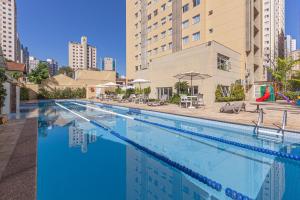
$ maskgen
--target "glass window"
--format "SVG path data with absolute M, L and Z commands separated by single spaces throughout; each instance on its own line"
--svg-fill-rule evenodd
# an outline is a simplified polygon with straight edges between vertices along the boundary
M 182 27 L 183 29 L 188 28 L 189 24 L 189 20 L 185 20 L 187 21 L 182 22 Z
M 185 4 L 182 8 L 183 13 L 187 12 L 189 9 L 189 4 Z
M 166 97 L 168 101 L 172 96 L 173 94 L 172 91 L 172 87 L 163 87 L 161 88 L 157 88 L 158 99 L 162 99 Z
M 200 32 L 197 32 L 193 34 L 193 41 L 197 41 L 200 40 Z
M 193 24 L 196 24 L 200 22 L 200 15 L 197 15 L 193 17 Z
M 183 37 L 182 40 L 182 44 L 184 44 L 184 45 L 188 43 L 189 41 L 189 36 L 185 36 L 187 37 Z
M 219 53 L 218 52 L 217 59 L 217 66 L 219 70 L 223 70 L 228 71 L 231 69 L 230 58 L 226 56 Z
M 199 5 L 200 5 L 200 0 L 193 0 L 193 7 L 195 7 Z

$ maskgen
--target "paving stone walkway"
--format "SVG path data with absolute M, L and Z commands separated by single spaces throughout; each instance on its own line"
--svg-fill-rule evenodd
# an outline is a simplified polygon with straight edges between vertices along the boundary
M 242 112 L 238 114 L 219 113 L 219 111 L 222 105 L 226 103 L 217 103 L 197 109 L 180 108 L 179 106 L 171 104 L 163 106 L 155 107 L 151 107 L 147 105 L 143 104 L 127 103 L 119 103 L 112 101 L 104 101 L 103 103 L 141 109 L 150 110 L 168 113 L 188 116 L 208 119 L 224 121 L 225 122 L 231 122 L 252 125 L 258 120 L 258 113 L 255 112 L 257 106 L 248 101 L 246 104 L 246 112 Z M 264 126 L 272 128 L 279 128 L 276 126 L 281 126 L 283 113 L 284 109 L 288 111 L 287 129 L 293 131 L 300 132 L 300 107 L 287 104 L 281 101 L 276 102 L 278 103 L 265 103 L 259 107 L 264 109 Z M 98 100 L 92 100 L 94 101 L 101 102 Z
M 30 119 L 18 120 L 12 121 L 5 125 L 0 126 L 0 199 L 7 200 L 32 200 L 36 199 L 36 182 L 37 160 L 36 156 L 37 148 L 37 119 L 33 118 L 34 119 Z

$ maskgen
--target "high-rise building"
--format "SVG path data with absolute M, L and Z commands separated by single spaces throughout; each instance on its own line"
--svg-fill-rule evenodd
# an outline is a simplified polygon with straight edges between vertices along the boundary
M 35 69 L 36 69 L 36 68 L 40 62 L 41 61 L 36 58 L 32 56 L 30 56 L 29 59 L 29 68 L 28 72 L 30 73 L 31 72 Z
M 58 62 L 53 59 L 48 59 L 45 61 L 47 61 L 49 68 L 49 74 L 52 76 L 56 75 L 58 71 Z
M 290 52 L 290 56 L 294 61 L 299 60 L 300 60 L 300 49 Z M 293 68 L 292 70 L 295 71 L 300 71 L 300 63 L 297 63 Z
M 270 68 L 276 67 L 272 65 L 278 57 L 284 57 L 284 47 L 285 25 L 285 0 L 263 0 L 263 14 L 262 12 L 263 26 L 262 32 L 263 34 L 263 47 L 264 61 L 263 63 L 265 68 L 272 67 Z
M 143 78 L 151 81 L 150 85 L 152 88 L 151 97 L 155 98 L 159 97 L 159 93 L 163 93 L 167 90 L 174 89 L 175 82 L 174 75 L 192 70 L 211 75 L 213 77 L 207 81 L 215 80 L 211 84 L 215 85 L 208 91 L 203 91 L 208 89 L 204 87 L 202 91 L 197 91 L 203 93 L 214 93 L 217 85 L 224 85 L 229 86 L 235 79 L 239 79 L 245 86 L 249 98 L 254 98 L 255 83 L 266 79 L 262 64 L 262 0 L 169 0 L 151 1 L 143 0 L 139 1 L 127 0 L 126 10 L 127 14 L 127 45 L 126 49 L 127 53 L 127 79 Z M 209 84 L 204 81 L 201 83 L 195 83 L 200 85 Z M 214 96 L 207 100 L 211 101 Z M 225 63 L 226 67 L 222 67 Z
M 0 0 L 0 5 L 1 3 L 0 10 L 1 14 L 0 27 L 0 39 L 2 47 L 4 57 L 9 60 L 13 61 L 17 61 L 17 31 L 17 14 L 16 1 L 14 0 Z
M 291 35 L 287 35 L 285 38 L 285 56 L 288 57 L 289 57 L 291 52 L 296 50 L 297 46 L 297 44 L 296 39 L 292 38 L 292 36 Z
M 69 66 L 75 70 L 80 69 L 96 69 L 97 67 L 97 51 L 96 47 L 94 47 L 88 44 L 88 42 L 87 37 L 83 36 L 81 39 L 81 43 L 71 42 L 69 42 Z
M 107 71 L 115 71 L 116 69 L 116 60 L 112 59 L 114 58 L 105 57 L 104 59 L 103 57 L 102 64 L 102 70 Z

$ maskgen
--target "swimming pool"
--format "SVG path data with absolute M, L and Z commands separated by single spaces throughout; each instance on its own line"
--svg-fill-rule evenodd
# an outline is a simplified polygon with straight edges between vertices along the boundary
M 164 199 L 280 199 L 297 199 L 300 194 L 300 185 L 296 183 L 300 178 L 300 154 L 299 139 L 293 135 L 287 136 L 285 141 L 269 140 L 255 136 L 253 127 L 185 117 L 101 104 L 92 104 L 87 101 L 59 101 L 40 103 L 38 107 L 39 125 L 38 152 L 38 180 L 37 193 L 38 199 Z

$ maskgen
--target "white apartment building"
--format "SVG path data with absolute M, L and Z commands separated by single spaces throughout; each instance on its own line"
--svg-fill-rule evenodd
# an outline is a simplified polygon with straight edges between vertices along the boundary
M 297 48 L 297 43 L 296 39 L 293 39 L 291 35 L 287 35 L 285 39 L 285 56 L 288 57 L 289 57 L 291 52 L 295 51 Z
M 116 62 L 113 58 L 105 57 L 102 62 L 102 69 L 105 71 L 115 71 L 116 69 Z
M 5 58 L 13 61 L 17 61 L 17 14 L 16 1 L 14 0 L 0 0 L 0 10 L 1 14 L 0 25 L 0 40 L 3 52 L 3 54 Z
M 300 49 L 293 51 L 290 53 L 290 57 L 295 61 L 300 59 Z M 296 64 L 293 68 L 293 71 L 300 71 L 300 63 Z
M 56 60 L 52 59 L 47 59 L 46 62 L 48 63 L 49 69 L 49 74 L 52 76 L 56 75 L 58 71 L 58 62 Z
M 35 68 L 36 70 L 36 68 L 40 62 L 41 61 L 36 58 L 32 56 L 30 56 L 29 59 L 29 68 L 28 72 L 31 73 Z
M 69 66 L 75 70 L 80 69 L 96 69 L 97 67 L 97 51 L 96 47 L 94 47 L 88 44 L 88 42 L 87 37 L 83 36 L 82 38 L 81 36 L 81 43 L 71 42 L 69 42 Z
M 285 16 L 285 0 L 263 0 L 263 17 L 262 15 L 263 21 L 263 53 L 264 59 L 263 64 L 266 70 L 267 67 L 274 67 L 272 63 L 274 63 L 275 59 L 280 56 L 283 57 L 284 55 L 284 50 Z

